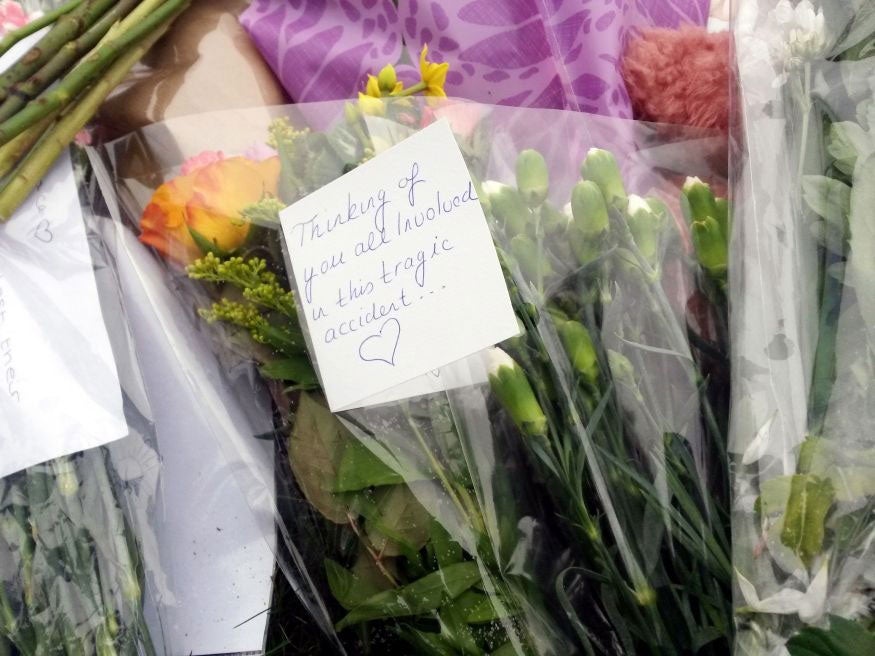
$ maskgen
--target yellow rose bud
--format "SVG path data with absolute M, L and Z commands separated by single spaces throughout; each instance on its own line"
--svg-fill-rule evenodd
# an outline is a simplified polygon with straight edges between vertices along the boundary
M 549 175 L 546 163 L 542 155 L 537 150 L 526 149 L 519 154 L 516 164 L 516 173 L 517 187 L 525 203 L 530 207 L 534 208 L 540 206 L 546 199 L 549 187 Z
M 141 241 L 153 247 L 170 260 L 185 265 L 213 250 L 224 253 L 232 253 L 244 244 L 250 233 L 251 223 L 242 216 L 243 210 L 262 199 L 266 195 L 276 195 L 280 169 L 279 157 L 273 157 L 257 162 L 240 156 L 213 162 L 169 181 L 158 188 L 144 211 L 140 221 Z
M 625 207 L 626 201 L 626 193 L 618 165 L 612 153 L 603 149 L 591 148 L 588 153 L 581 167 L 581 174 L 584 179 L 593 181 L 599 186 L 607 203 L 612 206 L 619 208 Z

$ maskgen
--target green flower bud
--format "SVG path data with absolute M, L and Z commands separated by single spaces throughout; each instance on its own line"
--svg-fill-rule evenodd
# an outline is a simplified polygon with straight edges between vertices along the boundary
M 572 213 L 575 225 L 579 228 L 583 236 L 589 239 L 597 238 L 607 230 L 609 219 L 604 195 L 598 185 L 594 181 L 586 180 L 576 184 L 572 190 L 571 203 Z
M 378 83 L 381 90 L 389 93 L 393 92 L 397 83 L 397 77 L 395 69 L 391 64 L 388 64 L 382 68 L 378 75 Z
M 537 400 L 524 371 L 512 358 L 499 348 L 491 348 L 488 353 L 488 377 L 492 390 L 519 429 L 525 434 L 531 436 L 545 436 L 547 432 L 547 420 Z
M 546 163 L 542 155 L 537 150 L 526 149 L 519 154 L 516 164 L 516 175 L 517 187 L 523 199 L 529 207 L 535 208 L 541 205 L 546 199 L 549 187 L 549 176 Z
M 637 389 L 637 382 L 634 368 L 632 364 L 626 356 L 614 350 L 608 350 L 608 362 L 612 377 L 619 384 Z
M 633 238 L 639 250 L 646 260 L 652 265 L 656 263 L 663 224 L 663 217 L 655 211 L 646 200 L 636 195 L 630 195 L 626 211 L 627 223 Z
M 518 234 L 511 239 L 511 251 L 515 258 L 524 276 L 530 281 L 536 281 L 541 280 L 552 272 L 552 269 L 545 253 L 539 251 L 537 245 L 531 238 L 524 234 Z
M 701 220 L 694 221 L 691 226 L 692 239 L 700 265 L 707 273 L 716 278 L 723 278 L 726 273 L 728 261 L 728 243 L 717 220 L 710 215 Z
M 686 201 L 684 205 L 685 213 L 689 222 L 702 221 L 707 217 L 718 218 L 718 210 L 714 195 L 711 190 L 709 185 L 705 183 L 696 177 L 688 177 L 683 187 L 683 194 Z
M 591 148 L 588 153 L 581 167 L 581 175 L 585 180 L 589 180 L 597 184 L 601 190 L 605 200 L 608 204 L 618 208 L 623 208 L 626 203 L 626 193 L 617 162 L 612 153 L 603 149 Z
M 530 219 L 530 214 L 519 193 L 516 189 L 493 181 L 487 181 L 483 186 L 485 194 L 488 198 L 493 216 L 504 224 L 505 230 L 512 235 L 524 233 L 526 226 Z
M 593 384 L 597 381 L 599 371 L 596 351 L 589 333 L 581 323 L 573 320 L 558 324 L 558 330 L 559 334 L 572 365 L 576 372 L 582 375 L 586 382 Z
M 540 209 L 541 222 L 545 232 L 548 234 L 561 234 L 566 228 L 568 221 L 568 216 L 563 212 L 554 207 L 549 203 L 544 203 Z

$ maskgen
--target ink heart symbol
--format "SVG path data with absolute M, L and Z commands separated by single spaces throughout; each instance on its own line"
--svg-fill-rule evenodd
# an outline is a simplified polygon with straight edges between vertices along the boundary
M 37 224 L 37 225 L 31 232 L 34 238 L 44 243 L 51 243 L 54 236 L 50 228 L 50 224 L 48 220 L 44 219 Z
M 395 366 L 395 357 L 400 337 L 401 329 L 399 321 L 393 317 L 384 322 L 379 333 L 366 338 L 359 346 L 359 356 L 363 361 L 384 362 L 391 366 Z

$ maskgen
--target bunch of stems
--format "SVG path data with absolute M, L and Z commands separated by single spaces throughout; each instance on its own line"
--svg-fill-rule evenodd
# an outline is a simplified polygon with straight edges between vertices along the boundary
M 142 567 L 135 537 L 131 531 L 113 482 L 103 448 L 77 455 L 58 459 L 29 469 L 0 481 L 0 558 L 12 566 L 0 568 L 0 645 L 6 644 L 22 656 L 63 653 L 70 656 L 155 654 L 144 619 L 142 604 Z
M 664 290 L 658 251 L 652 243 L 670 241 L 672 222 L 659 215 L 668 209 L 657 201 L 630 209 L 636 201 L 628 203 L 612 157 L 603 151 L 594 156 L 608 162 L 614 185 L 599 177 L 598 199 L 578 213 L 576 195 L 571 198 L 575 216 L 552 238 L 543 218 L 551 214 L 544 198 L 527 208 L 526 235 L 505 234 L 510 247 L 501 254 L 511 301 L 525 332 L 504 346 L 512 357 L 490 378 L 497 395 L 524 434 L 526 445 L 553 491 L 579 549 L 580 566 L 567 571 L 556 583 L 586 653 L 651 654 L 725 653 L 732 641 L 731 580 L 732 572 L 728 524 L 728 471 L 724 442 L 728 397 L 714 388 L 692 343 L 695 338 L 709 355 L 717 354 L 725 375 L 727 356 L 719 338 L 709 345 L 680 321 Z M 725 319 L 724 277 L 704 255 L 712 275 L 696 260 L 687 260 L 719 324 Z M 549 263 L 569 261 L 564 248 L 574 230 L 585 232 L 579 268 L 564 276 L 551 275 Z M 576 612 L 570 591 L 576 585 L 598 612 Z M 536 244 L 537 265 L 526 261 L 520 239 Z M 520 386 L 531 389 L 533 406 L 522 410 L 519 392 Z M 657 390 L 668 385 L 689 398 L 680 402 Z M 491 208 L 499 225 L 507 204 L 498 199 Z M 517 199 L 527 198 L 524 180 L 510 192 Z M 647 225 L 634 222 L 633 211 L 644 211 Z M 693 440 L 678 433 L 686 425 Z
M 8 220 L 46 173 L 59 155 L 85 126 L 111 91 L 122 81 L 133 66 L 166 31 L 175 18 L 189 5 L 191 0 L 71 0 L 54 11 L 7 35 L 0 43 L 0 56 L 16 43 L 44 27 L 50 27 L 41 39 L 0 76 L 0 222 Z

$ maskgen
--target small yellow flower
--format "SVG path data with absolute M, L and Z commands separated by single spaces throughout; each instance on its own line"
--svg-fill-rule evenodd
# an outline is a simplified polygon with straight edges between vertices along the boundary
M 403 83 L 397 79 L 397 75 L 395 69 L 391 64 L 387 64 L 378 74 L 378 83 L 381 91 L 390 95 L 395 95 L 403 90 Z
M 428 46 L 424 44 L 420 56 L 420 67 L 422 82 L 426 87 L 424 91 L 426 96 L 431 96 L 446 97 L 444 86 L 449 66 L 446 62 L 438 64 L 427 60 Z
M 364 94 L 359 94 L 374 98 L 378 98 L 382 97 L 382 93 L 379 86 L 379 82 L 377 77 L 373 75 L 368 75 L 368 79 L 365 90 Z
M 360 92 L 358 98 L 359 109 L 361 110 L 362 114 L 376 116 L 381 116 L 385 115 L 385 105 L 379 96 L 375 97 L 365 93 Z
M 403 90 L 404 86 L 402 81 L 397 80 L 397 76 L 394 68 L 391 64 L 387 64 L 380 72 L 378 76 L 368 75 L 368 79 L 366 85 L 364 95 L 374 98 L 379 98 L 387 96 L 394 96 Z

